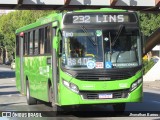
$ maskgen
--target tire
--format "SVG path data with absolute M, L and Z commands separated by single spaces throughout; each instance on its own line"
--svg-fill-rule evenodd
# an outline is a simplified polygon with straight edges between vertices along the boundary
M 50 84 L 49 87 L 49 101 L 51 104 L 51 106 L 54 102 L 54 99 L 53 90 Z
M 124 113 L 126 104 L 124 103 L 117 103 L 119 104 L 114 104 L 113 107 L 114 111 L 120 113 Z
M 27 80 L 26 85 L 26 95 L 27 103 L 28 105 L 32 105 L 37 104 L 37 100 L 34 98 L 30 96 L 30 88 L 29 90 L 30 86 L 29 88 L 29 82 Z

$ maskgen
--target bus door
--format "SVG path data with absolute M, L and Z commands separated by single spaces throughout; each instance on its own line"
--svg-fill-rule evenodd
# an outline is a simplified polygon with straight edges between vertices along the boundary
M 22 92 L 20 93 L 24 93 L 24 84 L 23 73 L 24 75 L 23 68 L 23 44 L 24 34 L 22 31 L 19 36 L 16 37 L 18 37 L 16 43 L 16 84 L 17 88 Z
M 52 38 L 53 38 L 52 45 L 52 76 L 53 90 L 53 94 L 54 98 L 53 102 L 55 102 L 52 104 L 57 104 L 58 102 L 58 88 L 59 76 L 58 67 L 59 69 L 58 64 L 58 62 L 57 49 L 58 51 L 57 46 L 58 44 L 57 43 L 59 40 L 58 34 L 57 33 L 59 32 L 56 32 L 60 30 L 57 29 L 58 23 L 58 21 L 54 21 L 56 22 L 53 22 L 52 26 L 53 30 L 52 28 L 53 35 Z
M 21 33 L 20 36 L 20 73 L 21 87 L 21 93 L 24 93 L 24 78 L 23 75 L 24 77 L 23 63 L 23 45 L 24 37 L 24 33 Z

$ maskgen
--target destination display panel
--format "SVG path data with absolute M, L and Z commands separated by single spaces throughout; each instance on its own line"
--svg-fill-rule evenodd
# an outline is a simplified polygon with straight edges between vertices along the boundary
M 113 23 L 136 23 L 137 21 L 136 17 L 134 13 L 69 13 L 67 14 L 66 14 L 64 18 L 64 22 L 62 23 L 67 24 L 76 24 L 74 25 L 79 24 L 105 24 L 110 23 L 108 24 Z

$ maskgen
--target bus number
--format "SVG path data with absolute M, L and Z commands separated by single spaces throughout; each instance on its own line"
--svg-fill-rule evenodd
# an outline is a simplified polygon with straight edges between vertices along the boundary
M 88 15 L 84 16 L 73 16 L 73 23 L 90 23 L 90 16 Z

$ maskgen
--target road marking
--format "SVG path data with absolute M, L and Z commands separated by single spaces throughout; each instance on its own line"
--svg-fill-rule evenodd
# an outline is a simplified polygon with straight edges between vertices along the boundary
M 152 102 L 160 104 L 160 101 L 152 101 Z

